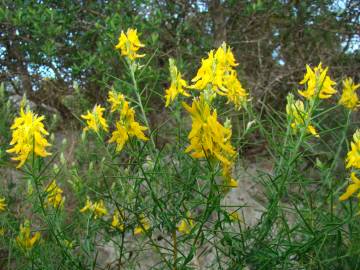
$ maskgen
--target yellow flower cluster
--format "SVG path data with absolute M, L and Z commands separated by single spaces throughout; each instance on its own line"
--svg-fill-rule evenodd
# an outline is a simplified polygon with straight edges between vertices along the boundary
M 234 222 L 235 221 L 241 221 L 241 219 L 238 212 L 236 211 L 232 211 L 234 212 L 230 212 L 229 215 L 230 221 Z
M 333 87 L 336 83 L 330 79 L 330 78 L 327 74 L 328 68 L 323 69 L 320 62 L 319 65 L 313 69 L 308 65 L 305 66 L 307 71 L 302 81 L 300 81 L 300 84 L 307 84 L 307 89 L 302 91 L 300 90 L 298 91 L 300 95 L 304 96 L 308 100 L 317 98 L 324 99 L 330 98 L 333 94 L 338 93 Z
M 29 110 L 25 113 L 22 107 L 20 110 L 20 116 L 16 117 L 11 127 L 12 133 L 12 139 L 9 145 L 14 146 L 6 151 L 9 153 L 13 153 L 17 155 L 11 159 L 21 162 L 16 166 L 19 168 L 24 165 L 30 154 L 33 153 L 37 156 L 45 157 L 51 154 L 46 151 L 46 147 L 50 146 L 47 140 L 43 137 L 49 134 L 45 129 L 43 124 L 44 116 L 39 117 L 35 114 Z
M 109 91 L 108 96 L 108 101 L 111 105 L 111 112 L 114 112 L 121 109 L 122 104 L 125 102 L 125 96 L 123 94 L 113 91 Z
M 70 241 L 66 239 L 65 239 L 61 241 L 65 248 L 66 247 L 68 249 L 73 249 L 75 244 L 75 241 Z
M 130 137 L 136 137 L 141 140 L 145 141 L 148 140 L 143 131 L 147 130 L 147 127 L 141 126 L 135 119 L 135 112 L 133 108 L 131 108 L 129 104 L 125 99 L 123 95 L 114 93 L 115 92 L 110 91 L 108 100 L 111 104 L 112 111 L 118 111 L 120 115 L 119 119 L 116 123 L 116 129 L 112 133 L 109 143 L 115 142 L 117 145 L 116 150 L 121 151 L 126 143 Z
M 236 153 L 235 149 L 231 144 L 231 137 L 232 133 L 231 126 L 224 126 L 218 122 L 216 109 L 212 112 L 209 104 L 205 100 L 204 96 L 200 94 L 200 97 L 194 99 L 191 107 L 184 103 L 183 104 L 184 108 L 190 113 L 192 120 L 192 129 L 188 136 L 191 144 L 186 148 L 185 152 L 191 152 L 191 156 L 195 158 L 215 158 L 221 162 L 223 169 L 223 174 L 226 184 L 235 187 L 235 180 L 230 177 L 230 173 Z
M 7 205 L 5 201 L 5 198 L 1 198 L 0 196 L 0 212 L 2 212 L 6 210 L 6 207 Z
M 306 67 L 307 72 L 300 84 L 304 84 L 308 85 L 304 91 L 299 90 L 298 93 L 310 101 L 314 101 L 316 98 L 327 99 L 337 92 L 333 87 L 336 83 L 327 75 L 328 68 L 323 69 L 321 63 L 313 69 L 308 65 Z M 315 128 L 310 124 L 311 114 L 306 110 L 303 102 L 299 100 L 294 101 L 293 94 L 288 94 L 288 102 L 285 110 L 292 120 L 291 126 L 295 133 L 299 128 L 306 126 L 307 131 L 316 137 L 320 137 L 319 136 Z M 360 103 L 356 91 L 360 86 L 360 84 L 355 84 L 351 78 L 348 78 L 343 81 L 343 91 L 339 101 L 339 104 L 350 110 L 356 110 Z M 353 140 L 351 143 L 351 150 L 348 152 L 346 160 L 346 168 L 360 169 L 360 130 L 357 130 L 353 136 Z M 351 172 L 350 178 L 352 182 L 347 188 L 346 192 L 339 197 L 340 201 L 346 200 L 349 198 L 360 189 L 360 181 L 355 172 Z M 360 199 L 360 192 L 358 196 Z
M 112 220 L 111 226 L 115 229 L 117 229 L 121 231 L 122 233 L 125 229 L 124 219 L 124 213 L 121 211 L 116 210 L 113 215 Z
M 127 141 L 132 137 L 136 137 L 139 139 L 144 141 L 148 140 L 144 133 L 147 127 L 140 125 L 139 122 L 135 121 L 135 110 L 131 107 L 123 94 L 113 91 L 109 91 L 108 97 L 108 101 L 111 105 L 110 109 L 111 113 L 118 112 L 119 114 L 119 118 L 115 124 L 115 130 L 113 131 L 109 140 L 109 144 L 114 142 L 117 144 L 116 149 L 118 152 L 122 150 Z M 84 132 L 91 130 L 95 131 L 97 134 L 101 128 L 102 129 L 107 132 L 109 131 L 109 127 L 105 118 L 104 119 L 104 114 L 105 108 L 96 104 L 92 112 L 88 111 L 86 115 L 82 115 L 81 117 L 86 120 L 87 126 L 84 128 Z
M 126 231 L 125 230 L 125 214 L 123 210 L 120 211 L 116 209 L 112 217 L 111 227 L 122 232 Z M 134 229 L 134 235 L 142 234 L 150 229 L 151 225 L 150 221 L 144 214 L 140 214 L 139 217 L 138 224 Z
M 357 129 L 353 136 L 353 140 L 351 143 L 351 149 L 347 154 L 346 163 L 346 168 L 351 168 L 351 167 L 355 168 L 360 169 L 360 129 Z
M 208 54 L 208 58 L 202 59 L 202 63 L 196 75 L 191 81 L 195 83 L 191 87 L 195 89 L 202 90 L 207 89 L 205 88 L 210 87 L 216 92 L 220 92 L 225 90 L 224 81 L 224 77 L 228 72 L 232 71 L 234 67 L 238 65 L 235 61 L 234 55 L 231 51 L 231 49 L 227 47 L 225 43 L 223 43 L 222 46 L 217 49 L 215 53 L 212 49 Z
M 339 198 L 340 201 L 344 201 L 348 199 L 355 193 L 360 189 L 360 181 L 357 177 L 355 173 L 356 172 L 352 172 L 350 177 L 353 183 L 349 185 L 348 186 L 345 193 L 342 194 Z M 360 197 L 360 192 L 358 195 L 359 199 Z
M 21 224 L 20 226 L 20 230 L 19 234 L 16 238 L 16 242 L 20 248 L 24 250 L 26 252 L 30 251 L 34 246 L 40 239 L 41 235 L 39 232 L 37 232 L 32 236 L 31 237 L 30 222 L 27 220 L 25 220 L 24 224 Z
M 85 205 L 81 210 L 80 208 L 80 212 L 84 212 L 88 211 L 92 213 L 93 214 L 95 219 L 107 215 L 108 212 L 104 204 L 103 200 L 100 200 L 94 203 L 93 203 L 88 197 Z
M 173 59 L 169 59 L 171 83 L 165 94 L 166 102 L 166 107 L 180 94 L 189 98 L 190 94 L 184 89 L 188 88 L 207 92 L 205 96 L 209 97 L 209 103 L 216 94 L 227 97 L 228 103 L 233 103 L 236 109 L 240 109 L 247 101 L 248 94 L 241 84 L 237 77 L 237 73 L 235 68 L 238 64 L 236 63 L 235 58 L 230 48 L 224 43 L 216 51 L 212 50 L 208 53 L 208 57 L 202 60 L 201 66 L 198 70 L 196 76 L 192 79 L 193 85 L 188 86 L 187 82 L 183 79 L 180 72 L 178 71 Z
M 170 103 L 174 101 L 179 94 L 183 95 L 184 96 L 188 97 L 191 95 L 187 92 L 186 92 L 185 88 L 188 87 L 187 82 L 183 79 L 181 74 L 176 67 L 174 59 L 170 58 L 169 61 L 169 69 L 170 73 L 171 81 L 170 87 L 166 90 L 165 99 L 166 97 L 166 105 L 164 106 L 168 107 Z
M 139 225 L 135 227 L 134 231 L 134 235 L 137 235 L 145 232 L 149 230 L 151 226 L 150 220 L 142 214 L 140 214 L 139 219 Z
M 62 207 L 64 203 L 64 199 L 62 195 L 63 191 L 61 188 L 59 188 L 55 180 L 53 180 L 48 186 L 45 191 L 47 194 L 47 204 L 52 206 L 57 209 L 58 208 Z
M 356 110 L 360 105 L 359 99 L 356 93 L 356 91 L 360 86 L 360 84 L 355 85 L 355 84 L 351 78 L 348 78 L 343 81 L 343 90 L 339 103 L 345 107 L 350 110 Z
M 233 103 L 236 109 L 240 109 L 247 100 L 248 94 L 241 84 L 237 77 L 237 71 L 233 68 L 238 65 L 230 48 L 224 43 L 216 51 L 212 50 L 208 53 L 208 57 L 206 59 L 202 59 L 202 63 L 196 75 L 192 80 L 194 84 L 190 86 L 190 88 L 200 90 L 210 90 L 222 96 L 226 96 L 229 102 Z
M 140 58 L 146 56 L 143 54 L 139 54 L 137 53 L 140 48 L 145 47 L 145 45 L 141 43 L 138 37 L 136 29 L 129 28 L 126 34 L 122 31 L 119 38 L 118 43 L 115 47 L 116 49 L 120 49 L 122 55 L 126 57 L 131 61 L 133 61 L 137 58 Z
M 353 140 L 351 143 L 351 150 L 347 153 L 346 164 L 346 168 L 360 169 L 360 129 L 356 130 L 356 131 L 353 136 Z M 340 202 L 348 199 L 349 198 L 360 189 L 360 181 L 355 172 L 351 172 L 350 178 L 352 182 L 352 184 L 348 185 L 347 189 L 344 194 L 342 194 L 339 198 Z M 360 193 L 358 193 L 358 197 L 360 200 Z
M 306 126 L 307 131 L 316 137 L 320 137 L 319 136 L 314 126 L 310 125 L 309 114 L 305 109 L 304 104 L 301 100 L 295 100 L 294 102 L 294 96 L 290 93 L 287 98 L 286 112 L 287 114 L 291 119 L 291 127 L 296 134 L 300 127 L 301 128 Z
M 84 128 L 84 132 L 91 130 L 96 131 L 94 132 L 98 133 L 101 127 L 106 133 L 108 130 L 108 126 L 106 121 L 104 117 L 103 118 L 103 113 L 106 109 L 104 108 L 99 105 L 95 105 L 91 113 L 89 110 L 86 115 L 81 115 L 82 118 L 86 120 L 87 125 L 88 126 Z
M 330 78 L 327 74 L 328 68 L 323 69 L 320 62 L 319 65 L 313 69 L 308 65 L 306 65 L 306 73 L 302 81 L 298 82 L 301 84 L 307 84 L 306 90 L 298 90 L 299 94 L 306 98 L 309 102 L 306 107 L 301 100 L 294 100 L 294 95 L 289 94 L 287 98 L 286 113 L 291 119 L 291 126 L 295 134 L 300 129 L 306 125 L 306 131 L 316 137 L 320 137 L 315 128 L 311 123 L 311 109 L 309 108 L 316 98 L 327 99 L 337 92 L 333 87 L 336 83 L 330 79 Z M 360 87 L 360 84 L 355 85 L 350 77 L 343 81 L 344 88 L 339 103 L 350 110 L 355 110 L 360 104 L 358 97 L 355 91 Z
M 194 99 L 191 107 L 184 103 L 182 104 L 191 115 L 192 121 L 192 129 L 188 137 L 191 143 L 184 152 L 192 152 L 191 156 L 195 158 L 201 158 L 206 157 L 208 158 L 215 157 L 224 164 L 229 165 L 233 157 L 236 153 L 231 144 L 230 140 L 232 133 L 231 129 L 225 127 L 218 122 L 216 110 L 215 109 L 212 113 L 209 105 L 202 96 Z
M 195 158 L 214 158 L 220 162 L 222 167 L 222 173 L 226 187 L 237 187 L 237 181 L 231 177 L 231 173 L 233 166 L 236 152 L 231 143 L 232 132 L 230 122 L 228 122 L 223 125 L 218 121 L 216 110 L 212 108 L 212 101 L 218 95 L 227 97 L 227 103 L 234 103 L 236 110 L 244 106 L 248 99 L 248 94 L 241 84 L 237 77 L 237 73 L 235 67 L 238 65 L 232 52 L 230 47 L 224 42 L 218 49 L 209 51 L 207 58 L 202 59 L 201 65 L 192 81 L 193 84 L 189 86 L 178 70 L 173 59 L 169 59 L 169 65 L 171 81 L 170 87 L 165 91 L 166 107 L 180 94 L 186 97 L 191 96 L 185 89 L 193 89 L 201 91 L 200 97 L 194 98 L 191 107 L 183 103 L 184 108 L 190 113 L 192 120 L 192 128 L 188 136 L 190 144 L 185 151 Z
M 80 208 L 80 212 L 86 212 L 88 211 L 92 213 L 94 217 L 94 219 L 100 218 L 105 216 L 109 214 L 102 199 L 94 203 L 88 198 L 85 204 L 85 205 L 81 210 Z M 112 216 L 111 225 L 112 228 L 121 231 L 119 232 L 124 232 L 125 230 L 125 214 L 123 210 L 115 210 Z M 139 214 L 139 221 L 138 219 L 139 224 L 134 228 L 134 234 L 137 235 L 149 230 L 151 226 L 150 220 L 143 214 Z
M 195 223 L 190 214 L 190 212 L 187 212 L 186 217 L 181 220 L 180 223 L 177 228 L 179 232 L 185 234 L 189 234 L 194 227 L 195 227 Z

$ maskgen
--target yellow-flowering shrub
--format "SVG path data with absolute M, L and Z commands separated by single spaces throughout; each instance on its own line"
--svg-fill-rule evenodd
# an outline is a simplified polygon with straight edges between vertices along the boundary
M 359 169 L 360 169 L 360 131 L 359 129 L 354 133 L 353 137 L 353 141 L 351 143 L 351 150 L 348 152 L 346 160 L 346 168 L 350 168 L 353 167 Z
M 122 150 L 124 146 L 128 139 L 132 137 L 136 137 L 141 140 L 146 141 L 148 139 L 143 132 L 148 129 L 148 128 L 139 124 L 135 119 L 135 113 L 134 109 L 130 107 L 129 103 L 123 98 L 119 105 L 117 109 L 119 113 L 119 118 L 116 122 L 116 129 L 112 133 L 109 143 L 116 142 L 116 149 L 118 152 Z M 114 103 L 112 103 L 112 108 L 115 108 Z M 110 92 L 109 96 L 114 94 Z
M 31 153 L 41 157 L 45 157 L 50 155 L 50 153 L 46 151 L 46 147 L 51 146 L 45 138 L 48 133 L 44 127 L 42 121 L 44 120 L 44 116 L 38 116 L 29 110 L 25 112 L 22 107 L 20 111 L 20 116 L 16 117 L 11 127 L 12 132 L 12 139 L 10 143 L 13 147 L 7 150 L 7 152 L 18 156 L 12 158 L 13 160 L 21 162 L 17 165 L 17 169 L 23 166 Z
M 35 232 L 32 236 L 31 231 L 30 222 L 29 220 L 25 220 L 24 224 L 20 224 L 20 230 L 19 234 L 16 238 L 16 242 L 20 248 L 26 252 L 29 252 L 39 241 L 41 237 L 41 236 L 40 232 Z
M 351 78 L 348 78 L 343 81 L 343 90 L 339 103 L 350 110 L 356 110 L 359 106 L 360 104 L 359 99 L 356 93 L 356 89 L 360 88 L 360 84 L 355 85 Z
M 64 200 L 62 193 L 63 195 L 63 190 L 59 187 L 58 186 L 55 180 L 53 180 L 48 186 L 45 191 L 47 194 L 47 203 L 55 208 L 58 208 L 63 206 Z
M 222 96 L 226 96 L 229 102 L 233 103 L 238 110 L 246 103 L 248 94 L 241 84 L 237 77 L 237 73 L 234 68 L 238 65 L 235 60 L 235 58 L 230 48 L 224 43 L 216 51 L 212 50 L 208 53 L 208 58 L 202 60 L 201 66 L 198 70 L 196 75 L 191 81 L 195 83 L 189 87 L 191 88 L 201 90 L 209 90 Z
M 116 48 L 126 60 L 122 62 L 126 72 L 112 84 L 106 86 L 107 100 L 102 100 L 79 118 L 85 121 L 82 135 L 70 145 L 65 138 L 60 144 L 52 134 L 48 140 L 54 144 L 50 159 L 44 118 L 21 106 L 20 113 L 10 128 L 13 132 L 8 153 L 14 154 L 18 169 L 31 160 L 21 171 L 24 180 L 19 182 L 19 193 L 12 192 L 9 183 L 9 193 L 1 192 L 6 197 L 0 197 L 0 244 L 9 248 L 8 261 L 26 269 L 93 269 L 108 268 L 135 269 L 141 268 L 176 269 L 204 268 L 214 269 L 298 269 L 331 268 L 334 261 L 346 262 L 346 269 L 355 269 L 353 260 L 357 255 L 356 236 L 359 231 L 352 198 L 360 196 L 360 130 L 355 131 L 345 158 L 347 172 L 342 172 L 337 163 L 346 152 L 346 140 L 353 121 L 352 116 L 359 104 L 356 90 L 360 87 L 349 78 L 344 80 L 342 95 L 337 95 L 336 83 L 328 76 L 328 68 L 307 66 L 297 99 L 292 92 L 287 95 L 287 103 L 281 112 L 272 109 L 261 100 L 254 100 L 241 84 L 237 71 L 240 67 L 231 49 L 225 42 L 218 48 L 209 51 L 194 76 L 187 78 L 189 71 L 181 73 L 173 59 L 169 59 L 170 80 L 168 85 L 150 88 L 146 81 L 146 73 L 151 61 L 142 60 L 145 55 L 138 52 L 146 45 L 140 42 L 136 28 L 121 32 Z M 147 107 L 154 92 L 164 101 L 166 120 L 148 119 L 149 114 L 161 114 L 157 109 Z M 258 160 L 266 160 L 267 170 L 260 171 Z M 338 181 L 350 174 L 350 183 Z M 31 231 L 30 218 L 35 225 L 36 231 Z M 165 89 L 162 94 L 155 91 L 160 88 Z M 204 267 L 197 264 L 206 260 Z
M 309 133 L 316 137 L 320 137 L 319 136 L 314 126 L 311 125 L 309 119 L 309 112 L 306 112 L 304 105 L 304 103 L 300 100 L 294 100 L 293 94 L 289 94 L 287 100 L 286 111 L 289 116 L 291 119 L 291 127 L 295 133 L 297 132 L 299 128 L 304 127 L 306 128 Z
M 330 79 L 330 78 L 327 74 L 328 68 L 322 69 L 322 63 L 319 63 L 319 65 L 313 69 L 308 65 L 306 65 L 306 73 L 302 81 L 300 81 L 300 84 L 306 85 L 306 90 L 299 90 L 298 93 L 307 99 L 312 99 L 318 97 L 321 99 L 325 99 L 330 98 L 333 94 L 338 93 L 333 87 L 336 83 Z
M 169 58 L 169 67 L 171 82 L 170 86 L 166 91 L 165 97 L 166 101 L 165 107 L 166 106 L 167 108 L 171 102 L 175 100 L 176 96 L 180 94 L 186 97 L 190 97 L 190 94 L 184 89 L 188 87 L 188 86 L 187 82 L 183 79 L 181 74 L 178 70 L 173 59 Z
M 94 203 L 93 203 L 88 197 L 84 207 L 80 209 L 80 212 L 87 212 L 87 211 L 93 214 L 95 219 L 104 216 L 108 214 L 108 212 L 104 204 L 104 200 L 100 200 Z
M 92 130 L 95 132 L 99 132 L 100 128 L 107 132 L 108 130 L 108 125 L 105 118 L 103 116 L 105 109 L 99 105 L 95 105 L 92 111 L 93 112 L 87 111 L 87 114 L 83 115 L 81 115 L 82 118 L 86 120 L 87 125 L 88 126 L 84 128 L 84 132 L 89 131 L 87 130 Z
M 122 30 L 119 40 L 118 44 L 116 45 L 116 49 L 120 49 L 121 53 L 121 55 L 126 57 L 132 61 L 136 59 L 137 58 L 141 58 L 145 56 L 144 54 L 139 54 L 137 53 L 139 49 L 145 46 L 145 45 L 141 43 L 139 39 L 137 34 L 137 30 L 129 28 L 126 33 L 126 35 Z

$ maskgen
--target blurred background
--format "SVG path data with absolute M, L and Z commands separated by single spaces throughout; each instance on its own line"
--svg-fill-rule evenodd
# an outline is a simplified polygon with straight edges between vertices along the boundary
M 146 44 L 146 57 L 141 61 L 148 66 L 141 76 L 141 86 L 145 91 L 147 104 L 153 109 L 148 113 L 153 124 L 164 110 L 163 92 L 168 85 L 168 58 L 173 57 L 187 80 L 193 78 L 201 60 L 209 50 L 225 41 L 232 47 L 239 65 L 240 80 L 255 101 L 270 102 L 276 109 L 283 105 L 287 93 L 296 88 L 303 75 L 306 64 L 317 65 L 320 61 L 330 68 L 330 75 L 340 81 L 345 75 L 353 77 L 355 81 L 359 82 L 360 60 L 360 0 L 276 0 L 272 1 L 218 0 L 178 0 L 174 1 L 152 0 L 110 1 L 16 1 L 2 0 L 0 6 L 0 80 L 3 84 L 2 101 L 18 102 L 24 93 L 38 111 L 57 115 L 58 128 L 80 125 L 74 119 L 94 104 L 105 101 L 108 90 L 114 87 L 125 93 L 127 76 L 122 60 L 114 48 L 120 33 L 130 27 L 137 28 L 142 42 Z

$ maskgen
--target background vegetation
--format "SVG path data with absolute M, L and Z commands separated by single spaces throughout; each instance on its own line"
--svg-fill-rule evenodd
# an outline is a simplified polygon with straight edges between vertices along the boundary
M 266 101 L 270 100 L 278 105 L 289 90 L 294 88 L 303 71 L 305 64 L 317 64 L 321 61 L 332 68 L 333 75 L 341 79 L 345 74 L 352 77 L 357 76 L 360 65 L 359 56 L 360 6 L 357 0 L 339 1 L 320 0 L 314 1 L 214 1 L 182 0 L 176 1 L 147 0 L 143 1 L 2 1 L 0 8 L 0 24 L 2 29 L 0 39 L 0 78 L 5 84 L 7 96 L 21 96 L 25 92 L 30 100 L 48 110 L 55 110 L 64 119 L 73 118 L 73 112 L 82 112 L 90 103 L 103 101 L 110 87 L 120 84 L 115 78 L 126 79 L 126 73 L 120 59 L 113 51 L 120 31 L 129 27 L 136 27 L 141 34 L 141 38 L 147 46 L 145 50 L 149 57 L 150 67 L 143 78 L 142 84 L 147 86 L 146 96 L 155 111 L 153 118 L 163 110 L 163 102 L 156 93 L 163 93 L 168 77 L 168 57 L 174 57 L 187 77 L 194 73 L 204 53 L 226 41 L 233 49 L 240 66 L 241 80 L 257 100 Z

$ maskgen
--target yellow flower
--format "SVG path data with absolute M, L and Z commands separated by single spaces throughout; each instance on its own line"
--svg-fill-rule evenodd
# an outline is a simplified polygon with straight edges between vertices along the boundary
M 181 220 L 179 226 L 177 228 L 179 232 L 185 234 L 189 234 L 193 228 L 194 228 L 195 224 L 192 218 L 191 217 L 190 212 L 187 212 L 186 217 Z
M 244 88 L 242 86 L 240 82 L 237 78 L 237 74 L 234 70 L 229 72 L 224 78 L 224 83 L 225 91 L 218 91 L 219 94 L 224 95 L 227 97 L 228 101 L 227 103 L 233 103 L 238 110 L 245 104 L 248 99 L 248 94 Z
M 132 61 L 136 59 L 136 58 L 140 58 L 146 56 L 143 54 L 137 54 L 137 52 L 140 48 L 145 47 L 145 45 L 141 43 L 139 39 L 137 34 L 137 30 L 129 28 L 126 34 L 122 31 L 120 36 L 119 39 L 118 43 L 115 48 L 121 50 L 121 55 L 127 57 Z
M 9 153 L 15 153 L 17 156 L 11 159 L 21 162 L 16 166 L 19 168 L 24 165 L 30 154 L 34 152 L 35 155 L 43 157 L 50 155 L 45 148 L 51 145 L 48 142 L 48 141 L 43 137 L 49 133 L 46 131 L 42 122 L 44 120 L 44 116 L 39 117 L 35 114 L 33 114 L 30 110 L 25 113 L 23 109 L 21 108 L 19 117 L 16 117 L 11 127 L 12 133 L 12 139 L 9 145 L 14 146 L 6 151 Z
M 240 221 L 240 219 L 239 215 L 237 211 L 233 211 L 235 212 L 231 212 L 229 215 L 230 221 Z
M 5 229 L 0 227 L 0 236 L 4 236 L 5 234 Z
M 84 132 L 85 132 L 91 129 L 95 131 L 96 133 L 100 131 L 98 130 L 101 128 L 107 132 L 108 130 L 108 126 L 104 117 L 103 118 L 103 113 L 105 110 L 105 108 L 104 108 L 99 105 L 95 105 L 92 112 L 89 111 L 88 110 L 86 115 L 81 115 L 82 118 L 86 120 L 87 125 L 88 126 L 84 128 Z
M 25 220 L 24 224 L 21 224 L 20 226 L 20 230 L 19 234 L 16 238 L 16 242 L 20 248 L 24 250 L 26 252 L 30 251 L 34 246 L 40 239 L 41 235 L 39 232 L 36 232 L 31 238 L 30 223 L 28 220 Z
M 57 186 L 57 184 L 55 180 L 53 180 L 48 186 L 45 191 L 46 191 L 47 195 L 47 204 L 49 205 L 53 205 L 54 208 L 59 208 L 63 206 L 64 200 L 63 195 L 62 197 L 63 190 Z
M 310 125 L 307 127 L 308 132 L 314 136 L 318 138 L 320 137 L 316 130 L 314 126 Z
M 208 57 L 206 59 L 202 59 L 202 64 L 198 71 L 196 76 L 192 80 L 195 84 L 190 87 L 201 91 L 210 85 L 213 91 L 225 90 L 224 84 L 224 77 L 228 72 L 233 70 L 233 67 L 237 66 L 235 59 L 229 46 L 228 48 L 225 42 L 218 48 L 214 55 L 214 50 L 212 50 L 208 53 Z
M 93 204 L 90 200 L 88 196 L 87 199 L 87 200 L 84 207 L 80 209 L 80 212 L 84 212 L 90 210 L 91 210 Z
M 289 94 L 287 98 L 288 102 L 287 101 L 286 109 L 287 115 L 289 115 L 292 120 L 291 125 L 292 128 L 295 134 L 297 132 L 299 128 L 304 127 L 309 118 L 309 114 L 306 111 L 304 107 L 304 103 L 300 100 L 295 100 L 294 102 L 294 98 L 292 94 Z M 315 127 L 308 123 L 307 130 L 309 133 L 318 138 L 320 136 L 319 135 L 316 130 Z
M 215 57 L 217 61 L 220 68 L 231 70 L 232 66 L 233 67 L 239 66 L 238 65 L 232 52 L 230 47 L 227 46 L 225 42 L 222 43 L 222 44 L 217 50 L 215 54 Z
M 139 218 L 140 218 L 140 223 L 139 225 L 135 227 L 134 232 L 135 235 L 137 235 L 145 232 L 149 230 L 151 226 L 150 221 L 148 218 L 146 218 L 142 213 Z
M 122 125 L 120 121 L 116 122 L 116 129 L 113 131 L 112 136 L 109 141 L 109 143 L 115 142 L 117 144 L 116 147 L 116 151 L 119 152 L 122 150 L 129 137 L 126 131 L 126 128 Z
M 119 231 L 123 232 L 125 228 L 124 221 L 124 213 L 117 210 L 114 213 L 112 220 L 111 226 L 116 229 L 121 230 Z
M 99 202 L 92 203 L 88 197 L 85 205 L 81 210 L 80 208 L 80 212 L 84 212 L 89 211 L 93 214 L 94 214 L 94 218 L 96 219 L 105 215 L 108 213 L 106 208 L 105 207 L 103 200 L 97 201 Z
M 236 109 L 240 109 L 247 100 L 247 92 L 242 86 L 237 77 L 237 73 L 234 67 L 238 65 L 230 48 L 224 43 L 216 51 L 212 50 L 208 53 L 208 57 L 206 59 L 202 59 L 202 64 L 198 71 L 196 76 L 191 80 L 194 84 L 189 87 L 190 88 L 201 90 L 208 89 L 220 95 L 227 97 L 228 101 L 234 104 Z
M 93 211 L 95 215 L 95 219 L 99 217 L 103 216 L 107 214 L 107 209 L 105 208 L 103 200 L 101 200 L 99 201 L 94 203 L 93 207 Z
M 346 192 L 339 197 L 339 200 L 342 201 L 347 200 L 349 198 L 356 192 L 360 189 L 360 179 L 357 178 L 355 173 L 353 171 L 351 174 L 351 179 L 353 183 L 348 186 Z
M 230 165 L 234 156 L 237 154 L 230 141 L 232 132 L 230 127 L 225 127 L 218 122 L 216 110 L 211 113 L 210 107 L 208 103 L 207 104 L 201 94 L 200 98 L 194 98 L 191 108 L 185 103 L 182 104 L 191 115 L 192 121 L 192 129 L 188 136 L 190 144 L 185 151 L 187 153 L 192 151 L 191 156 L 195 158 L 209 157 L 208 158 L 214 157 L 222 163 L 226 165 Z
M 95 219 L 99 217 L 103 216 L 107 214 L 107 209 L 105 208 L 103 200 L 101 200 L 99 201 L 94 203 L 93 207 L 93 211 L 95 215 Z
M 352 167 L 360 169 L 360 129 L 357 129 L 353 136 L 353 140 L 351 143 L 351 149 L 347 154 L 346 163 L 347 161 L 346 168 L 348 168 Z
M 169 61 L 170 66 L 169 67 L 171 79 L 171 83 L 169 88 L 166 91 L 165 97 L 166 99 L 166 105 L 164 106 L 168 107 L 170 103 L 170 102 L 174 101 L 178 94 L 188 97 L 191 95 L 184 90 L 187 86 L 187 82 L 183 79 L 181 74 L 176 67 L 174 59 L 170 58 Z
M 62 241 L 64 246 L 68 249 L 73 249 L 75 244 L 75 241 L 70 241 L 66 239 L 65 239 L 63 240 Z
M 147 127 L 142 126 L 137 122 L 135 120 L 135 113 L 134 109 L 130 107 L 128 102 L 124 99 L 119 106 L 121 107 L 120 114 L 120 119 L 116 123 L 116 129 L 112 133 L 109 143 L 115 142 L 117 144 L 116 151 L 120 152 L 130 137 L 137 137 L 138 139 L 146 141 L 148 139 L 143 132 L 143 131 L 147 130 Z
M 7 203 L 6 205 L 5 198 L 1 198 L 0 196 L 0 212 L 7 210 L 6 209 Z
M 222 81 L 218 79 L 220 76 L 219 72 L 216 68 L 216 64 L 214 56 L 214 52 L 212 49 L 208 54 L 208 58 L 204 59 L 202 59 L 202 63 L 200 68 L 198 69 L 197 74 L 191 81 L 195 83 L 189 87 L 200 90 L 204 89 L 211 83 L 213 87 L 215 87 L 220 83 L 221 85 Z
M 299 84 L 307 84 L 307 89 L 303 91 L 299 90 L 298 93 L 308 99 L 312 99 L 317 97 L 318 95 L 320 99 L 326 99 L 330 97 L 337 92 L 333 87 L 336 83 L 330 79 L 327 75 L 328 68 L 323 69 L 320 62 L 319 65 L 312 70 L 310 66 L 306 64 L 306 69 L 307 71 L 303 79 Z
M 356 93 L 356 91 L 360 86 L 360 84 L 355 85 L 351 78 L 348 78 L 343 81 L 344 89 L 343 87 L 343 92 L 339 101 L 339 103 L 350 110 L 356 110 L 360 105 L 359 99 Z
M 123 94 L 115 92 L 116 91 L 109 91 L 108 96 L 108 101 L 111 105 L 111 112 L 114 112 L 120 109 L 121 107 L 121 103 L 122 105 L 125 100 L 125 98 Z

